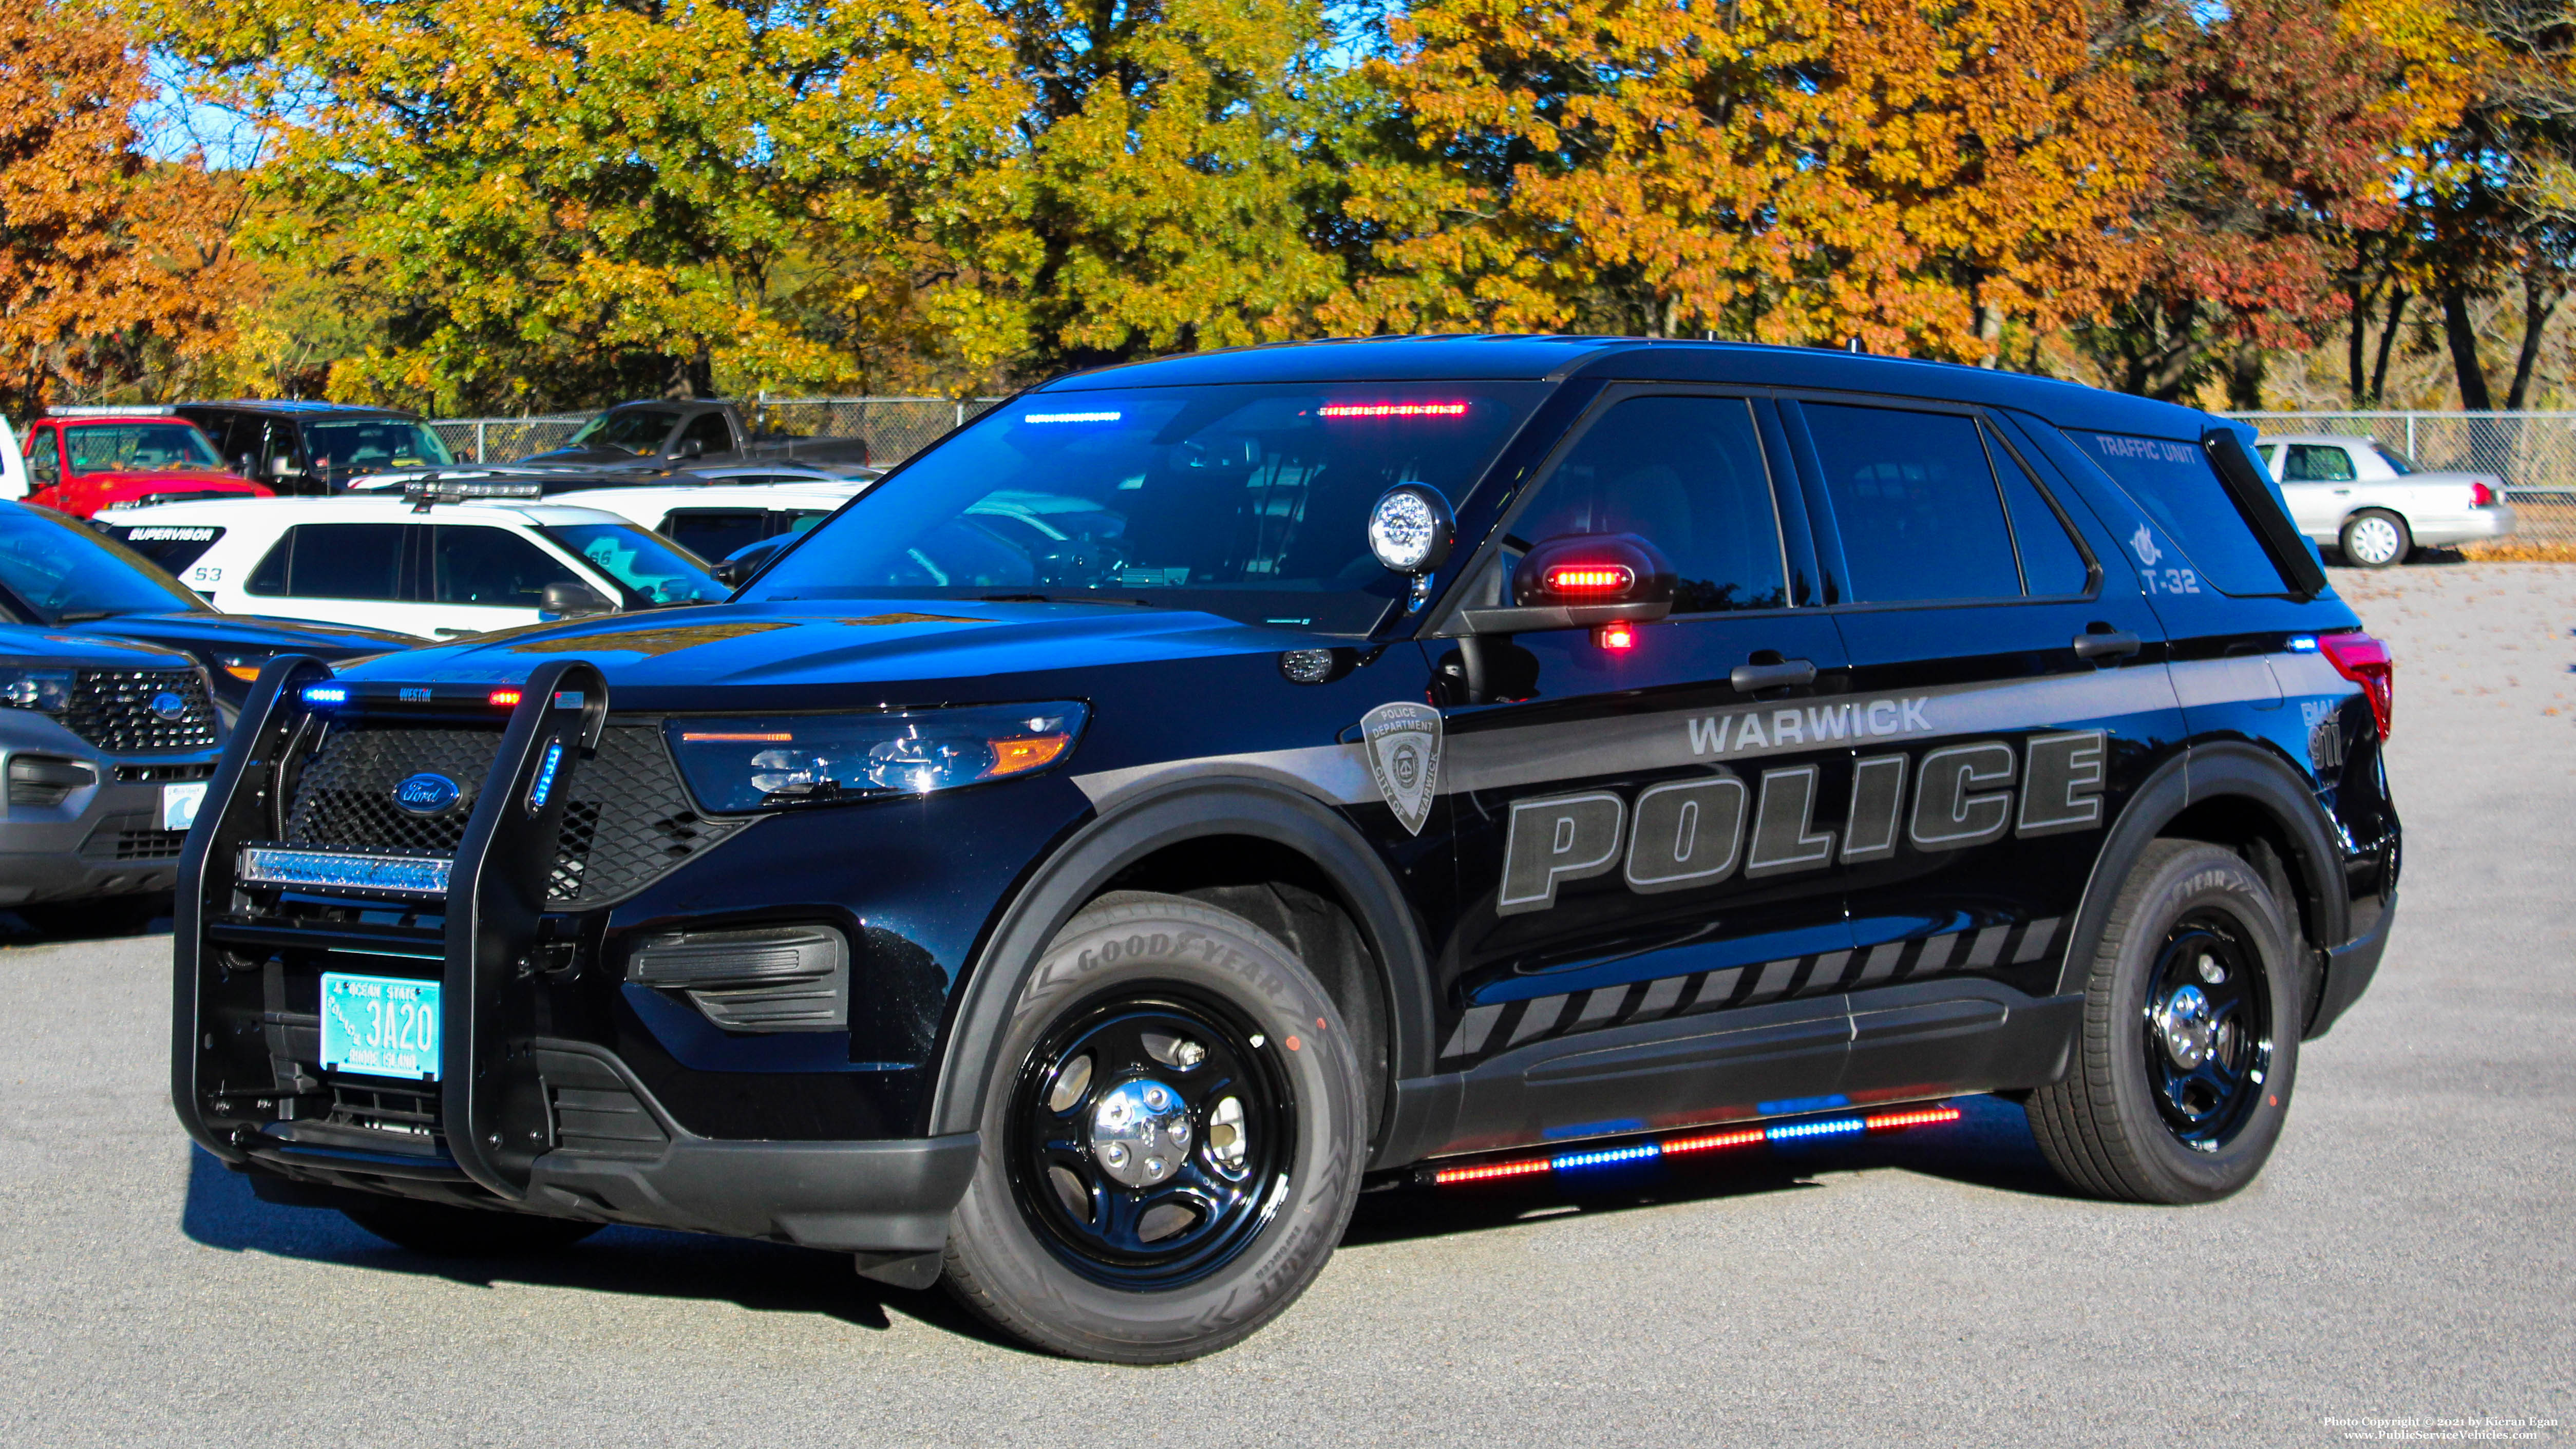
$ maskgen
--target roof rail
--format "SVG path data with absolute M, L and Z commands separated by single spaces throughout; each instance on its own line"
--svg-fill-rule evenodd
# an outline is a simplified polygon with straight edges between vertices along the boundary
M 432 476 L 405 480 L 402 490 L 404 497 L 410 500 L 416 513 L 427 513 L 436 503 L 453 503 L 474 499 L 502 498 L 535 501 L 542 497 L 542 485 L 535 480 L 482 478 L 443 478 Z

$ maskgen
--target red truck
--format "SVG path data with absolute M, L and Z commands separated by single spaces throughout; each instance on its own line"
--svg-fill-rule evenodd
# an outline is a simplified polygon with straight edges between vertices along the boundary
M 193 423 L 162 410 L 57 410 L 29 423 L 22 454 L 25 501 L 84 518 L 108 508 L 211 498 L 272 496 L 272 490 L 228 471 L 206 435 Z

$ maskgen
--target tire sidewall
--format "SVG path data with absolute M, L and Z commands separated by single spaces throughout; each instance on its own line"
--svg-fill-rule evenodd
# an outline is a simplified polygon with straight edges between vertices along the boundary
M 1056 939 L 1023 986 L 993 1060 L 986 1064 L 981 1153 L 970 1187 L 951 1219 L 951 1257 L 1010 1329 L 1054 1350 L 1084 1357 L 1151 1363 L 1190 1357 L 1239 1341 L 1286 1308 L 1320 1270 L 1339 1240 L 1357 1194 L 1363 1114 L 1360 1074 L 1347 1032 L 1331 1000 L 1287 948 L 1246 921 L 1209 907 L 1173 898 L 1087 909 Z M 1009 1170 L 1011 1112 L 1021 1069 L 1058 1022 L 1091 1004 L 1158 985 L 1174 986 L 1222 1001 L 1267 1040 L 1260 1050 L 1288 1083 L 1296 1135 L 1286 1194 L 1258 1235 L 1231 1260 L 1197 1281 L 1167 1290 L 1134 1293 L 1097 1283 L 1066 1265 L 1040 1237 L 1014 1195 Z
M 2346 522 L 2341 532 L 2338 543 L 2347 563 L 2359 567 L 2376 569 L 2393 567 L 2403 562 L 2412 550 L 2411 532 L 2400 517 L 2382 510 L 2373 509 L 2360 512 Z M 2396 547 L 2388 558 L 2376 560 L 2363 559 L 2352 549 L 2350 542 L 2356 530 L 2367 521 L 2383 522 L 2395 531 Z
M 2289 931 L 2261 876 L 2244 859 L 2212 845 L 2180 851 L 2155 864 L 2136 885 L 2129 929 L 2119 943 L 2111 1015 L 2112 1084 L 2120 1120 L 2127 1125 L 2139 1166 L 2159 1180 L 2159 1197 L 2168 1201 L 2206 1201 L 2233 1194 L 2259 1174 L 2280 1137 L 2295 1082 L 2300 1021 Z M 2270 1008 L 2271 1057 L 2261 1094 L 2236 1136 L 2213 1152 L 2187 1147 L 2175 1137 L 2158 1110 L 2150 1080 L 2149 1044 L 2142 1026 L 2156 962 L 2168 934 L 2184 916 L 2209 908 L 2230 916 L 2260 959 Z

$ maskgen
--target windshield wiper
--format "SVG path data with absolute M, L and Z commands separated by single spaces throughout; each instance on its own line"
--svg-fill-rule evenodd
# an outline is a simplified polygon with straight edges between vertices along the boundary
M 1123 605 L 1146 608 L 1168 607 L 1137 598 L 1100 596 L 1083 592 L 1053 593 L 1018 593 L 976 596 L 976 601 L 985 602 L 1091 603 Z
M 53 621 L 56 625 L 95 621 L 118 617 L 121 611 L 94 609 L 86 610 L 65 611 L 55 615 Z

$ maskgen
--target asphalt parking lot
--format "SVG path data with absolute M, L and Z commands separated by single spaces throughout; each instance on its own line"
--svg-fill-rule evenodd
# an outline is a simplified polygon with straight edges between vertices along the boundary
M 1322 1279 L 1282 1320 L 1238 1349 L 1181 1367 L 1131 1371 L 1051 1360 L 1000 1342 L 937 1296 L 875 1288 L 838 1258 L 786 1248 L 615 1228 L 553 1258 L 458 1265 L 410 1256 L 321 1211 L 267 1206 L 186 1142 L 167 1108 L 168 937 L 12 942 L 0 954 L 0 1439 L 12 1444 L 1102 1444 L 2318 1443 L 2459 1432 L 2443 1419 L 2523 1420 L 2513 1443 L 2576 1441 L 2576 1073 L 2576 566 L 2446 564 L 2336 581 L 2400 657 L 2392 769 L 2410 840 L 2395 943 L 2372 993 L 2302 1060 L 2296 1110 L 2267 1175 L 2233 1201 L 2192 1210 L 2105 1205 L 2061 1194 L 2013 1105 L 1975 1098 L 1963 1124 L 1761 1162 L 1707 1162 L 1615 1196 L 1574 1200 L 1486 1191 L 1374 1196 Z

